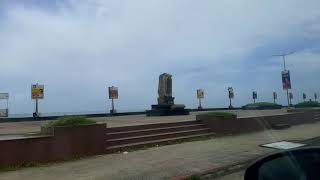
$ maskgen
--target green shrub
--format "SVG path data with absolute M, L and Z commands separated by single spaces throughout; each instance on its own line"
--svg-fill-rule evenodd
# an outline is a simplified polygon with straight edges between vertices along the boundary
M 246 105 L 241 108 L 245 109 L 281 109 L 282 107 L 282 105 L 272 103 L 268 102 L 259 102 L 255 103 L 251 103 Z
M 297 108 L 313 107 L 320 107 L 320 103 L 319 103 L 315 101 L 306 101 L 308 102 L 303 102 L 299 103 L 296 105 L 294 106 Z
M 46 124 L 44 127 L 48 128 L 53 127 L 72 127 L 84 125 L 96 124 L 96 121 L 90 120 L 84 117 L 76 116 L 65 116 L 60 118 L 55 121 L 52 121 Z
M 209 112 L 205 115 L 216 117 L 222 117 L 227 118 L 235 116 L 235 114 L 228 112 Z

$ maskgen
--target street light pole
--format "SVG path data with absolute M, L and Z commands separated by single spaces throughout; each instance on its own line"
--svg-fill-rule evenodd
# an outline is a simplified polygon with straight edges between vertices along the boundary
M 291 52 L 286 54 L 272 55 L 275 56 L 279 56 L 277 57 L 282 56 L 283 60 L 283 65 L 284 71 L 286 71 L 286 67 L 285 56 L 287 56 L 292 54 L 295 52 Z M 291 105 L 289 98 L 289 92 L 288 88 L 286 89 L 287 99 L 288 107 L 290 107 L 290 103 Z

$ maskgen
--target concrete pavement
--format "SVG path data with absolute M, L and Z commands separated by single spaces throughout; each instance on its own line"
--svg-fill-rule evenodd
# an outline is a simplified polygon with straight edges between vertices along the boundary
M 78 179 L 82 180 L 91 179 L 103 180 L 108 179 L 138 179 L 179 179 L 195 173 L 199 173 L 235 163 L 262 156 L 262 155 L 273 151 L 273 149 L 263 148 L 258 145 L 283 140 L 300 140 L 307 139 L 319 136 L 320 128 L 320 123 L 295 126 L 284 130 L 271 130 L 234 136 L 229 136 L 200 141 L 179 144 L 175 145 L 165 146 L 130 152 L 127 154 L 113 154 L 93 157 L 75 161 L 62 163 L 53 164 L 48 166 L 41 167 L 27 168 L 16 171 L 0 173 L 1 180 L 16 180 L 20 179 L 29 180 L 38 180 L 43 179 L 50 180 L 63 179 L 65 180 Z
M 181 121 L 187 121 L 196 119 L 196 115 L 202 113 L 206 112 L 193 112 L 189 115 L 183 116 L 172 116 L 152 117 L 148 117 L 144 115 L 119 116 L 113 117 L 108 117 L 90 118 L 99 122 L 103 122 L 107 123 L 108 127 L 128 126 L 133 125 L 149 124 L 156 123 L 165 123 Z M 29 133 L 36 133 L 40 131 L 42 125 L 46 124 L 49 121 L 32 121 L 28 122 L 22 122 L 4 123 L 0 123 L 0 136 L 22 136 Z M 238 117 L 263 116 L 282 114 L 286 114 L 285 108 L 280 110 L 232 110 L 226 112 L 232 112 L 238 115 Z

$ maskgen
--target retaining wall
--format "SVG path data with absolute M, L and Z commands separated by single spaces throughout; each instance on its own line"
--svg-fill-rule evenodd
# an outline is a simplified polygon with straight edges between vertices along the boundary
M 36 137 L 28 138 L 24 138 L 5 140 L 0 140 L 0 167 L 12 166 L 16 166 L 24 164 L 35 163 L 43 163 L 53 161 L 58 161 L 78 157 L 88 156 L 100 154 L 105 154 L 106 124 L 95 124 L 97 125 L 82 126 L 78 127 L 64 128 L 60 127 L 47 131 L 48 135 Z
M 320 120 L 315 118 L 320 114 L 319 110 L 315 111 L 310 111 L 306 112 L 294 113 L 279 115 L 270 116 L 256 117 L 240 118 L 232 117 L 234 118 L 212 117 L 204 115 L 198 115 L 197 120 L 201 122 L 211 129 L 211 131 L 219 135 L 237 134 L 264 130 L 269 129 L 276 124 L 281 124 L 296 125 L 310 123 L 314 123 Z

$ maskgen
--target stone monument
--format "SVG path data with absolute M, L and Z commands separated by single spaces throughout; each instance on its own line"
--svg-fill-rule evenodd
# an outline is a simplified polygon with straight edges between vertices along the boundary
M 152 110 L 147 111 L 147 116 L 157 116 L 176 115 L 187 115 L 189 114 L 189 110 L 185 109 L 185 105 L 181 104 L 174 104 L 174 97 L 172 97 L 172 75 L 166 73 L 159 75 L 158 95 L 158 103 L 157 105 L 153 105 L 151 106 Z

